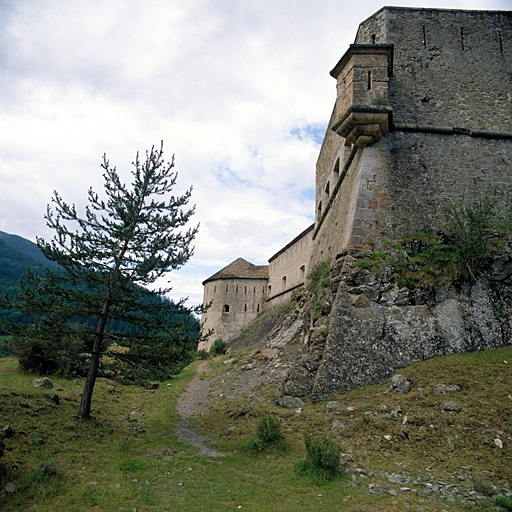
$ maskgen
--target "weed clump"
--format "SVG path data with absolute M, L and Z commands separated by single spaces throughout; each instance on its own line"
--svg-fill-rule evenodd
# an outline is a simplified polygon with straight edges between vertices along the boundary
M 298 463 L 296 467 L 298 474 L 309 477 L 315 482 L 320 483 L 332 480 L 340 474 L 340 460 L 341 446 L 336 443 L 327 437 L 322 437 L 314 438 L 309 434 L 305 434 L 304 441 L 306 452 L 306 458 Z
M 196 356 L 197 359 L 202 360 L 208 360 L 211 356 L 211 354 L 207 351 L 202 349 L 202 350 L 197 351 Z
M 270 414 L 264 414 L 258 422 L 257 433 L 250 440 L 248 445 L 251 450 L 260 452 L 269 446 L 285 449 L 286 445 L 281 429 L 282 420 L 274 415 Z
M 34 499 L 43 501 L 58 495 L 62 492 L 63 486 L 63 481 L 60 475 L 58 466 L 53 460 L 49 459 L 40 462 L 34 469 L 34 470 L 21 479 L 19 486 L 19 492 L 16 497 L 20 505 L 24 499 Z
M 315 265 L 311 271 L 308 275 L 309 283 L 309 288 L 312 294 L 317 294 L 318 291 L 330 286 L 330 275 L 331 267 L 329 261 L 324 261 Z
M 512 499 L 504 496 L 503 495 L 499 495 L 495 497 L 495 501 L 496 505 L 500 507 L 501 510 L 508 512 L 512 512 Z
M 225 341 L 220 338 L 216 340 L 215 341 L 210 351 L 211 356 L 222 355 L 226 353 L 226 347 L 227 345 Z

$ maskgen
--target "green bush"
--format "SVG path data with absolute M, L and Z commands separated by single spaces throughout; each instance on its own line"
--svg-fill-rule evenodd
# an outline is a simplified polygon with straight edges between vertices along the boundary
M 306 454 L 306 459 L 300 462 L 297 466 L 298 473 L 309 477 L 316 482 L 328 481 L 334 479 L 340 472 L 340 460 L 341 446 L 330 439 L 326 437 L 313 438 L 310 434 L 305 434 L 304 439 Z
M 507 512 L 512 511 L 512 499 L 501 495 L 495 497 L 495 501 L 496 505 L 500 507 L 503 510 Z
M 375 252 L 356 260 L 355 267 L 361 269 L 369 269 L 377 273 L 386 265 L 392 265 L 398 284 L 412 288 L 434 288 L 447 282 L 468 281 L 483 275 L 493 278 L 493 265 L 497 259 L 511 260 L 512 238 L 512 189 L 497 188 L 491 193 L 470 201 L 463 199 L 448 206 L 445 212 L 445 222 L 442 232 L 422 231 L 413 231 L 396 240 L 386 242 L 390 250 L 386 252 Z
M 463 278 L 474 278 L 480 274 L 486 273 L 495 257 L 503 254 L 511 248 L 507 245 L 512 241 L 512 222 L 511 189 L 507 190 L 497 187 L 492 194 L 486 195 L 471 201 L 460 200 L 446 209 L 446 225 L 448 234 L 451 238 L 455 251 L 455 261 Z
M 320 290 L 330 287 L 330 275 L 331 267 L 329 261 L 324 261 L 316 264 L 308 275 L 309 283 L 309 288 L 312 294 L 316 294 Z
M 283 449 L 286 445 L 281 429 L 282 420 L 279 418 L 271 414 L 264 414 L 258 422 L 257 433 L 249 440 L 249 448 L 254 451 L 262 451 L 269 446 L 274 446 Z
M 220 338 L 216 340 L 215 341 L 210 351 L 211 355 L 215 356 L 216 355 L 221 355 L 226 353 L 226 342 L 225 342 Z
M 211 356 L 211 355 L 208 351 L 204 350 L 198 350 L 196 354 L 196 358 L 202 360 L 206 360 L 210 358 Z

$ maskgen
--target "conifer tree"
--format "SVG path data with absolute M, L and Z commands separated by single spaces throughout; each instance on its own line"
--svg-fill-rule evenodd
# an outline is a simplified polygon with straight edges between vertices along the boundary
M 163 363 L 162 354 L 180 350 L 179 343 L 187 339 L 188 324 L 178 321 L 190 313 L 181 301 L 169 309 L 169 301 L 158 299 L 146 288 L 170 271 L 180 268 L 193 254 L 192 242 L 199 227 L 186 227 L 196 207 L 187 207 L 191 194 L 191 188 L 181 195 L 171 195 L 178 176 L 174 169 L 174 156 L 169 163 L 164 160 L 163 145 L 158 149 L 152 148 L 141 163 L 138 153 L 132 169 L 132 183 L 125 185 L 115 168 L 103 157 L 104 198 L 90 188 L 84 216 L 79 215 L 74 204 L 69 204 L 55 191 L 45 217 L 47 224 L 55 233 L 52 241 L 37 238 L 37 244 L 47 258 L 59 264 L 59 270 L 48 269 L 43 277 L 28 273 L 15 305 L 18 309 L 43 314 L 39 321 L 24 330 L 25 334 L 58 339 L 67 328 L 68 333 L 79 324 L 91 359 L 78 413 L 83 419 L 90 416 L 92 395 L 98 372 L 101 355 L 106 353 L 113 342 L 130 346 L 128 352 L 116 354 L 128 364 L 136 366 L 144 359 L 157 366 Z M 107 327 L 118 320 L 135 325 L 135 335 L 118 334 Z M 159 289 L 159 298 L 170 289 Z

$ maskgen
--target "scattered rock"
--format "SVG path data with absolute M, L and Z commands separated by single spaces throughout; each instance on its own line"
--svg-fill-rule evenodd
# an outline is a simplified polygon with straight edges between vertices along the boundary
M 407 379 L 407 378 L 400 374 L 396 374 L 391 378 L 390 383 L 390 387 L 388 391 L 390 392 L 392 391 L 404 394 L 409 393 L 412 387 L 412 382 Z
M 11 482 L 9 482 L 4 486 L 3 490 L 8 494 L 12 494 L 16 491 L 17 487 L 17 485 Z
M 55 393 L 51 392 L 46 394 L 46 397 L 56 405 L 59 405 L 60 401 L 60 397 Z
M 410 482 L 410 477 L 394 473 L 385 473 L 386 479 L 389 483 L 402 484 L 402 485 L 407 484 Z
M 353 300 L 353 306 L 356 308 L 365 308 L 370 306 L 371 302 L 366 295 L 362 294 L 358 296 Z
M 268 360 L 270 360 L 275 359 L 278 355 L 278 349 L 276 348 L 267 348 L 263 350 L 262 349 L 261 353 L 264 358 Z
M 159 388 L 160 384 L 157 382 L 151 381 L 153 382 L 148 382 L 144 384 L 144 388 L 150 390 L 155 390 Z
M 501 439 L 497 438 L 495 440 L 494 438 L 494 443 L 498 448 L 502 449 L 503 447 L 503 443 Z
M 113 393 L 117 390 L 116 389 L 115 385 L 111 385 L 113 384 L 109 385 L 106 388 L 109 393 Z
M 4 425 L 0 430 L 0 438 L 8 438 L 12 437 L 13 434 L 14 436 L 14 431 L 10 425 Z
M 336 401 L 329 401 L 326 406 L 327 410 L 327 412 L 331 412 L 340 409 L 341 405 L 340 402 Z
M 224 365 L 229 366 L 227 365 L 231 365 L 235 362 L 235 358 L 230 358 L 223 361 L 223 363 Z M 259 352 L 258 350 L 257 352 Z
M 253 409 L 249 406 L 245 405 L 246 406 L 241 406 L 239 407 L 237 412 L 235 415 L 236 418 L 242 417 L 248 414 Z
M 49 378 L 47 377 L 40 377 L 42 378 L 37 378 L 33 379 L 32 384 L 35 388 L 47 389 L 51 389 L 53 388 L 53 384 Z
M 339 430 L 343 430 L 345 427 L 345 426 L 340 420 L 336 420 L 332 423 L 331 428 L 331 430 L 335 431 Z
M 395 418 L 399 418 L 403 412 L 400 406 L 397 406 L 396 409 L 395 409 L 390 413 L 391 417 Z
M 304 408 L 304 403 L 300 398 L 288 395 L 284 395 L 276 399 L 276 403 L 282 407 L 290 409 Z
M 456 392 L 460 391 L 460 386 L 456 385 L 447 385 L 443 384 L 439 383 L 441 384 L 437 384 L 434 390 L 435 393 L 439 394 L 443 394 Z
M 457 403 L 452 401 L 448 401 L 443 403 L 443 410 L 448 411 L 456 411 L 460 410 L 460 405 Z

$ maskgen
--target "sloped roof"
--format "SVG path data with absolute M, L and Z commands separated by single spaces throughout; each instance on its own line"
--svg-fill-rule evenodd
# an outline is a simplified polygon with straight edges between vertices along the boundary
M 203 285 L 207 282 L 215 280 L 240 278 L 241 279 L 268 279 L 269 273 L 269 266 L 267 265 L 258 266 L 251 263 L 242 258 L 239 258 L 234 261 L 207 279 L 202 283 Z

